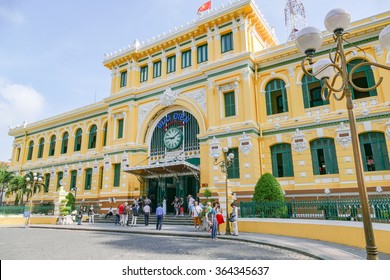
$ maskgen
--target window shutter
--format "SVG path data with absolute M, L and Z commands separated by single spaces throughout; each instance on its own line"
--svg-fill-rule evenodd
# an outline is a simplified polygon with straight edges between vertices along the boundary
M 287 94 L 286 89 L 284 85 L 284 83 L 280 86 L 282 86 L 282 94 L 283 106 L 283 110 L 284 112 L 288 112 L 288 105 Z
M 118 138 L 117 136 L 118 139 L 123 138 L 123 124 L 124 120 L 122 119 L 120 120 L 118 120 L 118 136 L 117 134 Z
M 318 175 L 320 174 L 319 167 L 319 163 L 317 155 L 317 151 L 316 142 L 312 142 L 311 145 L 311 149 L 312 163 L 313 173 L 314 175 Z
M 310 108 L 310 96 L 308 88 L 308 80 L 306 74 L 302 80 L 302 90 L 303 96 L 304 106 L 305 110 L 306 108 Z

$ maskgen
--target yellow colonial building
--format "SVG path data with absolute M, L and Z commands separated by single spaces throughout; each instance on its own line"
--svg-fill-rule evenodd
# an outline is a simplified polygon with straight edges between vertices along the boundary
M 176 28 L 145 42 L 134 41 L 133 45 L 105 56 L 103 63 L 111 72 L 111 92 L 103 101 L 30 124 L 10 129 L 9 134 L 15 138 L 11 170 L 22 173 L 34 171 L 45 175 L 45 190 L 34 197 L 34 203 L 53 201 L 61 182 L 67 192 L 77 188 L 77 202 L 101 204 L 103 208 L 147 195 L 156 203 L 166 197 L 169 205 L 175 196 L 202 196 L 207 187 L 215 198 L 225 203 L 225 175 L 213 158 L 223 159 L 223 148 L 227 147 L 234 157 L 227 173 L 228 179 L 229 199 L 249 200 L 260 175 L 268 171 L 277 178 L 288 197 L 302 198 L 323 196 L 325 188 L 329 195 L 345 196 L 358 194 L 348 119 L 345 101 L 339 102 L 332 97 L 328 103 L 321 99 L 321 82 L 304 74 L 300 63 L 303 57 L 296 48 L 294 42 L 279 44 L 263 16 L 251 0 L 239 0 L 218 9 L 202 12 L 197 20 Z M 353 75 L 354 82 L 361 87 L 371 87 L 381 76 L 385 79 L 377 89 L 366 92 L 353 91 L 354 104 L 366 181 L 368 192 L 374 192 L 380 185 L 382 192 L 390 192 L 390 168 L 388 152 L 390 148 L 390 72 L 378 68 L 362 67 Z M 390 11 L 353 23 L 349 29 L 349 42 L 346 47 L 349 68 L 363 60 L 389 65 L 390 53 L 378 45 L 378 34 L 390 21 Z M 323 32 L 324 42 L 315 58 L 326 57 L 335 45 L 331 33 Z

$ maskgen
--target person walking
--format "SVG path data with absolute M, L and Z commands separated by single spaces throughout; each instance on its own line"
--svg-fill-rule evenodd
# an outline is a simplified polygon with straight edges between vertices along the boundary
M 127 202 L 126 201 L 124 205 L 123 216 L 123 225 L 121 226 L 128 226 L 128 217 L 130 210 L 130 208 Z
M 150 206 L 149 205 L 145 205 L 143 209 L 144 213 L 144 220 L 145 226 L 148 226 L 149 222 L 150 208 Z
M 163 222 L 164 215 L 163 210 L 163 208 L 161 204 L 159 205 L 158 206 L 156 210 L 156 230 L 161 230 Z
M 137 222 L 137 219 L 139 215 L 139 207 L 138 203 L 137 205 L 134 204 L 132 208 L 132 217 L 131 226 L 136 226 Z
M 195 200 L 194 205 L 192 208 L 191 214 L 192 214 L 194 225 L 196 231 L 200 230 L 201 220 L 200 216 L 202 212 L 202 208 L 199 206 L 197 200 L 196 202 Z
M 216 210 L 218 203 L 219 202 L 213 202 L 212 209 L 210 214 L 211 216 L 210 220 L 211 232 L 211 236 L 212 240 L 218 240 L 217 236 L 216 238 L 217 227 Z
M 233 234 L 234 236 L 238 236 L 238 210 L 237 206 L 233 203 L 231 204 L 232 210 L 232 212 L 230 218 L 231 223 L 232 221 L 233 227 Z
M 82 210 L 79 210 L 78 213 L 77 217 L 78 219 L 78 223 L 76 224 L 81 225 L 82 225 L 82 222 L 83 214 Z
M 93 205 L 91 205 L 88 211 L 89 223 L 90 224 L 94 224 L 94 217 L 95 213 L 94 210 Z

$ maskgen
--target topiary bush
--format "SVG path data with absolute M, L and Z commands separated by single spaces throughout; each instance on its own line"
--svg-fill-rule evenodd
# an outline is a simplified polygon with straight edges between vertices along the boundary
M 258 203 L 256 206 L 256 216 L 263 217 L 287 217 L 287 208 L 285 202 L 284 195 L 279 183 L 273 175 L 269 173 L 266 173 L 261 176 L 256 184 L 254 192 L 252 201 Z

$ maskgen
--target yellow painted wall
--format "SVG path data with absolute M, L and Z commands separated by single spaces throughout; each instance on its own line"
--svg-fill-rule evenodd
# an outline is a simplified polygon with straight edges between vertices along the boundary
M 290 221 L 280 220 L 274 221 L 258 219 L 240 219 L 238 223 L 239 231 L 242 232 L 246 232 L 281 235 L 319 240 L 342 244 L 361 248 L 365 248 L 365 241 L 363 228 L 361 223 L 358 224 L 352 221 L 350 225 L 348 225 L 344 222 L 330 222 L 306 221 L 302 222 L 298 220 L 294 221 Z M 390 254 L 390 225 L 383 225 L 385 229 L 376 229 L 374 224 L 374 232 L 376 244 L 379 252 Z

